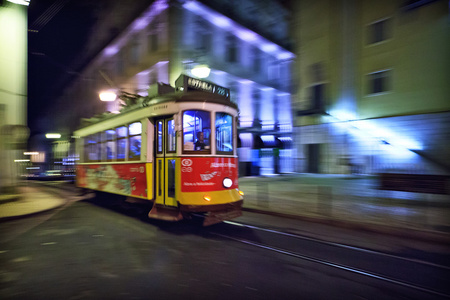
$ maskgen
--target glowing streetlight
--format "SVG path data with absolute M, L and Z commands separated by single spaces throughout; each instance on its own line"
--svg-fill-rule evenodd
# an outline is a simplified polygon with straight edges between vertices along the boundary
M 102 91 L 99 93 L 99 97 L 101 101 L 110 102 L 115 101 L 117 97 L 116 93 L 113 91 Z
M 9 2 L 21 5 L 28 6 L 29 6 L 30 2 L 30 0 L 6 0 Z
M 196 65 L 191 71 L 191 73 L 195 76 L 199 78 L 205 78 L 209 76 L 210 72 L 210 68 L 206 65 Z
M 48 133 L 44 136 L 48 139 L 57 139 L 61 138 L 61 134 L 57 133 Z

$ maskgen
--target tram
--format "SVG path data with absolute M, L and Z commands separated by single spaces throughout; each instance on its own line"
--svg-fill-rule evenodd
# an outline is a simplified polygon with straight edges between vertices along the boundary
M 237 129 L 237 107 L 230 99 L 230 90 L 207 81 L 199 80 L 182 74 L 176 81 L 175 88 L 168 85 L 158 84 L 150 87 L 148 96 L 134 99 L 136 103 L 127 106 L 118 114 L 109 114 L 90 123 L 76 131 L 76 148 L 80 156 L 76 171 L 76 185 L 81 188 L 125 196 L 132 202 L 137 200 L 154 203 L 147 216 L 152 218 L 175 221 L 191 217 L 193 213 L 204 215 L 203 225 L 207 226 L 240 216 L 243 202 L 243 193 L 238 186 Z

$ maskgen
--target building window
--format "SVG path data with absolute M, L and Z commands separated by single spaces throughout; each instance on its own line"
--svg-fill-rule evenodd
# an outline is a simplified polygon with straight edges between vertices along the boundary
M 261 51 L 256 47 L 254 48 L 253 49 L 253 70 L 255 73 L 259 73 L 261 69 Z
M 150 53 L 158 51 L 158 33 L 155 31 L 148 35 L 148 48 Z
M 211 49 L 212 39 L 211 29 L 209 25 L 209 23 L 202 19 L 200 19 L 196 21 L 196 44 L 195 46 L 197 49 L 206 53 L 209 53 Z
M 271 82 L 280 78 L 280 63 L 274 59 L 270 59 L 268 70 L 268 78 Z
M 226 62 L 234 63 L 238 61 L 238 57 L 237 40 L 235 36 L 230 35 L 227 38 Z
M 385 70 L 381 71 L 375 72 L 368 74 L 368 94 L 376 94 L 390 91 L 391 89 L 391 83 L 392 71 L 390 70 Z
M 123 50 L 120 50 L 117 56 L 116 67 L 116 74 L 119 76 L 123 75 L 124 70 L 125 68 L 124 55 Z
M 137 36 L 134 36 L 131 41 L 129 50 L 130 58 L 130 62 L 132 65 L 136 65 L 139 61 L 140 57 L 140 45 Z
M 368 25 L 368 44 L 372 44 L 381 42 L 391 38 L 391 20 L 389 19 L 385 19 L 374 22 Z

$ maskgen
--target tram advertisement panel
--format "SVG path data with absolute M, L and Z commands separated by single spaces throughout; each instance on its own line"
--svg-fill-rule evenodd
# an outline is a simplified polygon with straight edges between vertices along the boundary
M 205 157 L 190 157 L 181 159 L 181 188 L 182 192 L 195 192 L 224 190 L 223 183 L 224 178 L 230 178 L 233 182 L 231 187 L 228 189 L 233 189 L 238 188 L 238 171 L 237 158 Z
M 77 185 L 80 187 L 125 195 L 147 198 L 146 179 L 146 171 L 145 164 L 135 163 L 137 164 L 122 164 L 108 165 L 104 164 L 84 165 L 78 165 L 77 170 Z

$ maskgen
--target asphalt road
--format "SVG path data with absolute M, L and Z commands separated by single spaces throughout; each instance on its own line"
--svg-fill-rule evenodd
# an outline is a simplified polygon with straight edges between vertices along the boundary
M 94 200 L 72 201 L 68 193 L 68 204 L 59 210 L 28 218 L 0 223 L 0 298 L 7 299 L 242 299 L 446 299 L 445 295 L 431 293 L 326 265 L 239 241 L 246 240 L 289 250 L 300 255 L 310 256 L 320 254 L 320 259 L 332 262 L 339 256 L 339 263 L 364 268 L 370 266 L 377 272 L 392 267 L 392 259 L 372 253 L 370 257 L 341 248 L 335 252 L 330 250 L 330 245 L 312 241 L 293 242 L 292 238 L 262 232 L 257 229 L 245 228 L 231 224 L 222 224 L 207 228 L 200 227 L 198 222 L 169 223 L 145 218 L 145 213 L 127 205 L 99 202 Z M 429 266 L 414 262 L 401 261 L 401 273 L 409 272 L 416 277 L 423 272 L 430 272 Z M 246 213 L 236 221 L 261 225 L 268 216 Z M 444 255 L 432 263 L 440 264 L 448 257 Z M 274 219 L 267 219 L 267 226 L 274 228 Z M 299 221 L 278 220 L 280 225 Z M 442 273 L 434 274 L 438 279 L 446 271 Z M 389 274 L 396 277 L 395 268 L 394 272 Z M 352 265 L 356 260 L 360 264 Z

